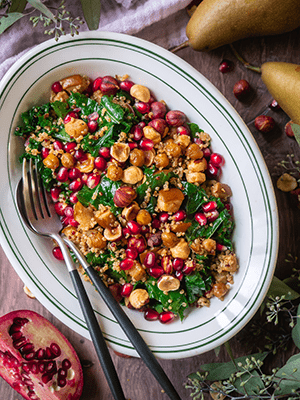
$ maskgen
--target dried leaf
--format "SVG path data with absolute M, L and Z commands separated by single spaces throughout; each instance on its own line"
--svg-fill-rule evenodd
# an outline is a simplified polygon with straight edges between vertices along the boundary
M 23 13 L 10 13 L 6 16 L 2 16 L 4 17 L 0 18 L 0 34 L 1 34 L 8 28 L 25 15 L 21 14 Z
M 89 30 L 97 30 L 99 26 L 101 10 L 101 0 L 80 0 L 81 2 L 83 12 L 85 20 L 88 26 Z

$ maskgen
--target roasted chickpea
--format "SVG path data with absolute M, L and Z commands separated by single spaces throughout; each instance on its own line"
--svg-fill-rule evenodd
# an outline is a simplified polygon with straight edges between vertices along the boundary
M 160 133 L 156 131 L 153 127 L 149 126 L 145 126 L 143 129 L 144 137 L 151 140 L 155 144 L 157 144 L 161 142 L 161 137 Z
M 132 184 L 136 184 L 138 182 L 142 180 L 144 175 L 142 170 L 138 167 L 134 166 L 133 166 L 126 168 L 123 172 L 123 177 L 121 178 L 124 183 Z
M 164 147 L 165 151 L 169 157 L 173 157 L 176 158 L 180 156 L 182 151 L 180 145 L 176 144 L 173 139 L 169 139 L 164 143 Z
M 61 162 L 63 166 L 67 168 L 71 168 L 74 167 L 75 163 L 74 157 L 69 153 L 63 153 L 61 157 Z
M 166 153 L 160 153 L 155 156 L 154 161 L 155 164 L 158 169 L 162 169 L 168 166 L 169 164 L 169 159 Z
M 144 165 L 145 159 L 145 155 L 143 151 L 143 150 L 135 148 L 135 149 L 132 150 L 130 154 L 130 163 L 135 166 L 140 167 Z
M 72 137 L 79 140 L 82 137 L 88 134 L 89 130 L 87 125 L 83 120 L 74 118 L 72 117 L 70 121 L 71 122 L 66 123 L 65 126 L 65 130 L 67 134 Z
M 123 175 L 123 171 L 121 167 L 114 164 L 110 164 L 107 169 L 107 176 L 110 180 L 114 181 L 118 181 L 122 179 Z
M 148 88 L 142 85 L 136 84 L 130 88 L 130 95 L 138 100 L 143 102 L 148 103 L 150 99 L 150 92 Z
M 187 182 L 191 183 L 195 183 L 202 184 L 206 179 L 206 175 L 204 173 L 200 172 L 187 172 L 186 175 Z
M 137 215 L 136 217 L 136 221 L 141 225 L 147 225 L 151 223 L 152 219 L 151 215 L 150 214 L 147 210 L 140 210 Z
M 43 163 L 45 167 L 53 170 L 57 169 L 59 165 L 59 161 L 58 157 L 51 153 L 43 160 Z
M 200 148 L 198 144 L 194 143 L 191 143 L 186 150 L 186 154 L 185 152 L 186 157 L 191 159 L 194 160 L 203 158 L 203 152 Z
M 179 145 L 184 150 L 189 146 L 190 142 L 191 141 L 190 136 L 186 135 L 180 135 L 175 139 L 175 143 Z
M 206 170 L 207 168 L 207 162 L 205 158 L 201 158 L 203 159 L 199 159 L 193 160 L 189 162 L 187 167 L 190 172 L 202 172 Z

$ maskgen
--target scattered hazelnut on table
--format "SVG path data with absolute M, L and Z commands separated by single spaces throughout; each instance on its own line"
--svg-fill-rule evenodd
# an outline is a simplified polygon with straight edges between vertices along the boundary
M 35 296 L 33 294 L 25 284 L 23 288 L 23 289 L 25 293 L 29 298 L 34 299 L 35 299 Z
M 275 121 L 271 116 L 264 115 L 260 115 L 255 118 L 255 123 L 254 121 L 255 128 L 259 131 L 263 133 L 267 133 L 273 130 L 275 127 L 276 126 Z
M 251 87 L 248 81 L 247 81 L 243 79 L 236 82 L 236 83 L 233 88 L 233 92 L 235 96 L 238 100 L 243 101 L 247 99 L 251 92 Z
M 288 137 L 293 137 L 295 136 L 293 131 L 291 125 L 293 122 L 291 119 L 289 122 L 287 122 L 284 128 L 284 131 Z

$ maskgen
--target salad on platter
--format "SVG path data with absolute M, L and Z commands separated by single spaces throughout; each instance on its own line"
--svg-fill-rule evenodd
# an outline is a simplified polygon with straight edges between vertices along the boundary
M 23 123 L 15 129 L 15 134 L 25 139 L 25 150 L 21 158 L 35 158 L 45 187 L 50 193 L 63 225 L 62 233 L 75 243 L 121 304 L 143 312 L 146 320 L 167 323 L 177 318 L 184 319 L 190 307 L 208 307 L 213 296 L 223 300 L 234 281 L 233 277 L 239 267 L 232 240 L 234 224 L 230 199 L 232 195 L 230 187 L 219 179 L 224 160 L 221 154 L 211 151 L 211 137 L 179 110 L 169 109 L 164 100 L 157 99 L 147 86 L 130 81 L 129 76 L 101 76 L 92 81 L 88 76 L 76 74 L 52 83 L 49 102 L 32 108 L 22 114 Z M 64 259 L 59 248 L 54 242 L 53 255 L 60 260 Z

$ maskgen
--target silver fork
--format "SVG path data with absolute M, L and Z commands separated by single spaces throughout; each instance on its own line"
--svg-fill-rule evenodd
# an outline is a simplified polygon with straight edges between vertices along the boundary
M 89 309 L 89 316 L 94 322 L 92 331 L 86 319 L 99 359 L 102 365 L 110 370 L 114 368 L 112 362 L 108 362 L 108 368 L 105 364 L 106 358 L 103 361 L 103 354 L 108 354 L 107 357 L 111 360 L 101 332 L 78 273 L 65 243 L 70 247 L 106 304 L 135 348 L 138 353 L 171 400 L 181 400 L 179 395 L 161 366 L 123 309 L 115 299 L 108 288 L 103 282 L 92 266 L 88 264 L 86 260 L 74 243 L 60 236 L 60 232 L 62 225 L 54 209 L 54 205 L 51 198 L 42 185 L 38 176 L 36 163 L 34 166 L 31 160 L 28 163 L 25 159 L 23 162 L 23 178 L 19 183 L 16 194 L 18 207 L 20 213 L 27 227 L 35 233 L 45 236 L 49 236 L 56 240 L 61 249 L 76 290 L 84 316 Z M 106 374 L 108 382 L 111 386 L 113 379 L 115 379 L 113 390 L 117 391 L 115 399 L 124 399 L 121 387 L 114 369 L 110 375 Z M 94 340 L 92 334 L 96 330 L 98 335 L 97 340 Z M 101 348 L 97 351 L 97 345 L 101 344 Z M 116 378 L 112 378 L 115 373 Z M 82 304 L 82 298 L 85 298 Z
M 62 228 L 62 224 L 54 209 L 54 205 L 49 195 L 42 184 L 38 171 L 37 162 L 34 164 L 31 158 L 28 162 L 24 157 L 23 163 L 22 178 L 18 184 L 16 196 L 19 211 L 27 227 L 36 234 L 54 239 L 60 247 L 81 307 L 86 322 L 97 354 L 111 391 L 115 400 L 126 400 L 121 386 L 112 360 L 104 338 L 80 277 L 67 246 L 59 233 Z

